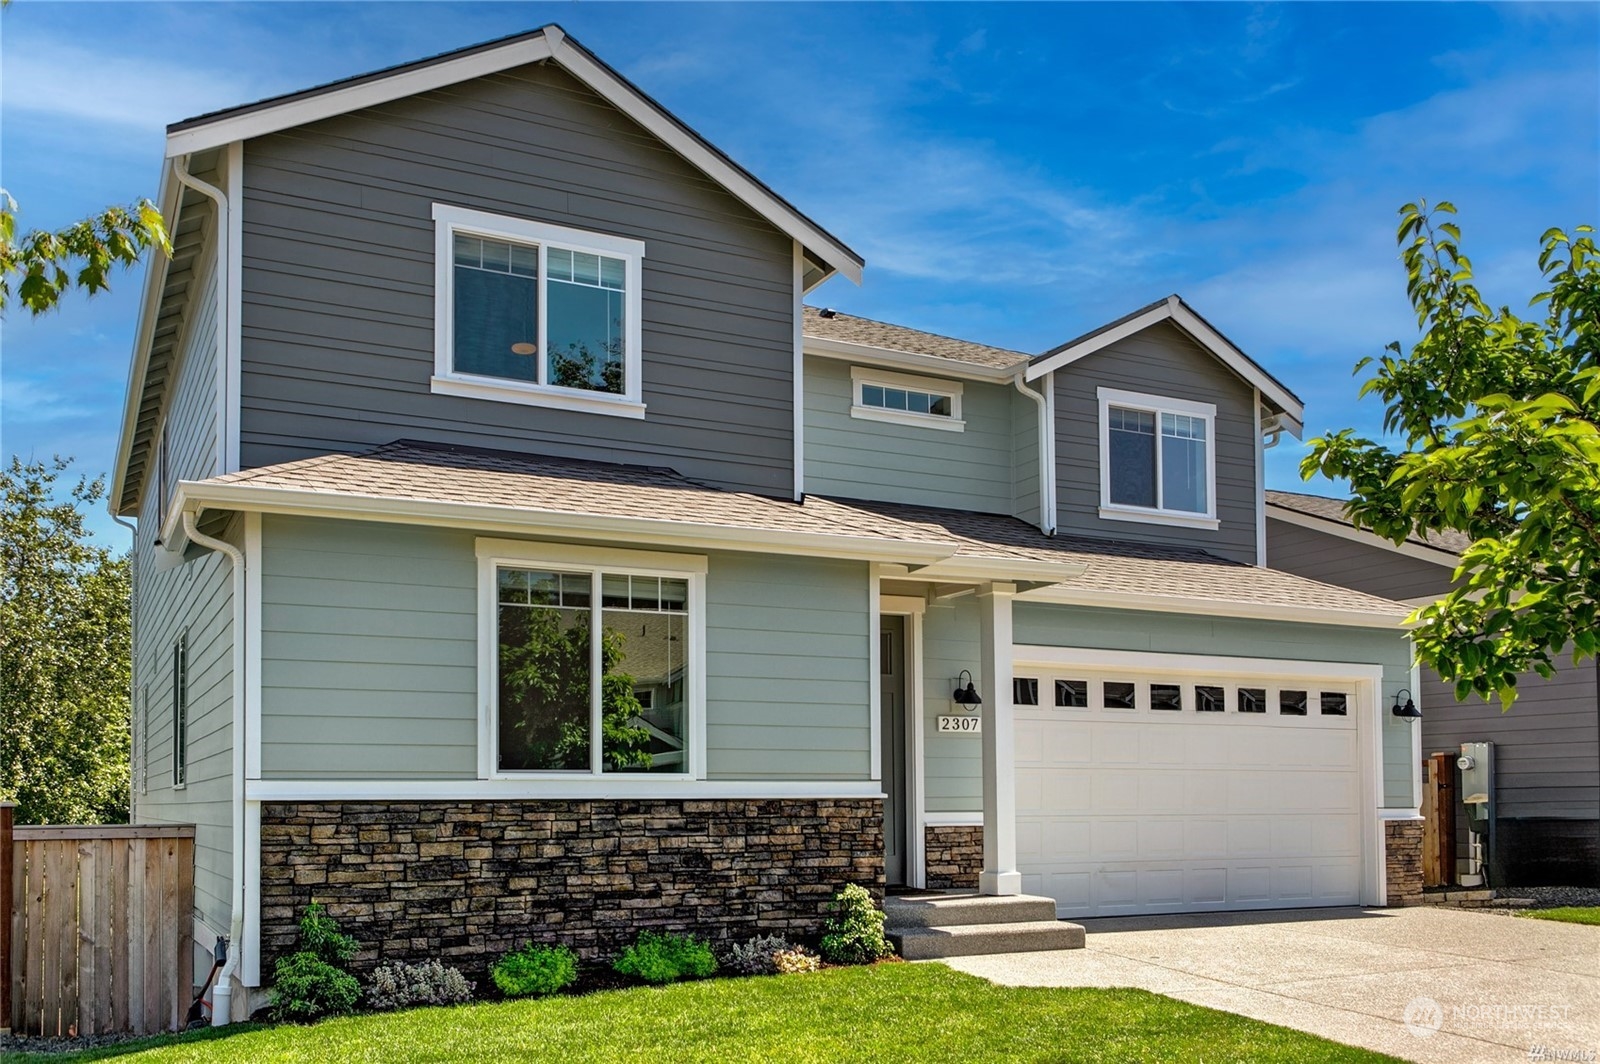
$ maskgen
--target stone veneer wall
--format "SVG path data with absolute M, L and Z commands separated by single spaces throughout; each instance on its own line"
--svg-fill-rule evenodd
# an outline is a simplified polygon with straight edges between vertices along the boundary
M 957 889 L 976 889 L 983 866 L 983 830 L 981 826 L 926 826 L 925 833 L 926 888 L 934 890 Z
M 1385 869 L 1387 888 L 1387 901 L 1390 906 L 1403 906 L 1421 904 L 1423 891 L 1422 850 L 1424 822 L 1420 819 L 1410 820 L 1383 820 L 1385 836 Z
M 364 971 L 383 961 L 440 959 L 479 979 L 498 954 L 530 941 L 566 943 L 591 963 L 615 954 L 644 928 L 687 930 L 720 941 L 772 930 L 803 938 L 820 934 L 826 904 L 840 887 L 855 882 L 883 895 L 882 799 L 660 800 L 263 803 L 261 835 L 261 925 L 264 973 L 295 944 L 300 907 L 320 901 L 362 945 L 353 966 Z

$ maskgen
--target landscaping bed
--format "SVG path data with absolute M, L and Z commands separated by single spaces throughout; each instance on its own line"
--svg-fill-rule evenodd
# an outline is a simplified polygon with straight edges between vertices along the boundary
M 19 1064 L 69 1064 L 131 1055 L 141 1063 L 383 1061 L 397 1064 L 480 1060 L 647 1061 L 978 1061 L 1155 1062 L 1159 1061 L 1374 1062 L 1394 1059 L 1272 1025 L 1139 991 L 1000 987 L 936 964 L 881 964 L 794 975 L 721 979 L 587 994 L 344 1017 L 306 1026 L 237 1026 L 127 1043 L 82 1053 L 7 1057 Z

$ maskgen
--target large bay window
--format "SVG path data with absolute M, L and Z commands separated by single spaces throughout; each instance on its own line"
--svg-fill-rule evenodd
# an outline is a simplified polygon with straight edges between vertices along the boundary
M 638 417 L 644 414 L 640 388 L 640 330 L 642 242 L 537 222 L 436 204 L 435 336 L 436 362 L 433 390 L 437 392 Z
M 479 663 L 486 715 L 480 728 L 481 776 L 532 774 L 703 776 L 696 735 L 703 705 L 703 558 L 646 552 L 595 550 L 511 541 L 479 541 L 482 652 Z
M 1101 516 L 1112 519 L 1156 522 L 1216 528 L 1214 431 L 1216 410 L 1215 405 L 1102 388 L 1098 389 L 1101 455 Z

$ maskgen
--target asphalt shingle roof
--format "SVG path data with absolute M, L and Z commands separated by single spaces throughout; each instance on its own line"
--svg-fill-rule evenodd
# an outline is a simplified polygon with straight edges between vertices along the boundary
M 821 309 L 808 306 L 804 308 L 803 334 L 808 337 L 861 345 L 907 353 L 931 356 L 969 364 L 1002 369 L 1013 368 L 1029 362 L 1032 357 L 1025 353 L 981 344 L 833 311 L 831 317 L 824 317 Z
M 802 503 L 705 486 L 664 469 L 400 441 L 360 454 L 326 455 L 228 474 L 200 484 L 242 485 L 356 496 L 458 503 L 580 516 L 628 518 L 896 542 L 944 544 L 954 558 L 1085 565 L 1084 573 L 1059 585 L 1076 590 L 1223 602 L 1262 607 L 1283 606 L 1396 616 L 1406 610 L 1393 602 L 1281 572 L 1224 560 L 1195 549 L 1068 536 L 1050 537 L 1017 518 L 900 504 L 811 496 Z
M 1346 525 L 1352 524 L 1345 511 L 1346 501 L 1307 494 L 1268 490 L 1266 496 L 1268 502 L 1303 514 Z M 1409 536 L 1407 542 L 1459 554 L 1473 543 L 1472 536 L 1452 530 Z

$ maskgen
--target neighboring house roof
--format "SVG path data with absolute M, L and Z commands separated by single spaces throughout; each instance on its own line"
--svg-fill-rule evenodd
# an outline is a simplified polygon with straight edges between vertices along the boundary
M 1052 601 L 1241 616 L 1277 611 L 1297 619 L 1390 626 L 1409 611 L 1396 603 L 1267 569 L 1222 560 L 1198 550 L 1069 537 L 1049 537 L 1019 519 L 921 507 L 812 496 L 799 503 L 707 487 L 666 470 L 402 441 L 361 454 L 320 456 L 179 485 L 179 509 L 235 509 L 438 523 L 452 519 L 488 532 L 501 527 L 615 539 L 630 537 L 665 546 L 695 544 L 735 550 L 821 554 L 905 565 L 921 578 L 980 578 L 1024 582 Z M 175 515 L 162 535 L 171 545 L 178 534 Z
M 1145 306 L 1037 356 L 1027 371 L 1026 378 L 1029 382 L 1164 321 L 1170 321 L 1247 383 L 1261 390 L 1263 400 L 1287 418 L 1290 431 L 1298 437 L 1302 429 L 1304 412 L 1302 400 L 1174 294 Z
M 818 353 L 848 355 L 860 353 L 887 352 L 934 358 L 994 370 L 1012 370 L 1028 362 L 1031 356 L 1025 353 L 954 338 L 827 309 L 805 306 L 802 332 L 807 339 L 826 342 Z
M 539 29 L 176 122 L 168 127 L 167 156 L 186 154 L 272 133 L 548 59 L 555 63 L 680 154 L 683 158 L 806 248 L 821 263 L 859 281 L 865 260 L 553 23 Z
M 1354 525 L 1346 513 L 1346 500 L 1306 494 L 1269 490 L 1265 494 L 1269 515 L 1314 529 L 1454 567 L 1460 555 L 1473 541 L 1471 536 L 1454 530 L 1410 535 L 1401 545 Z

